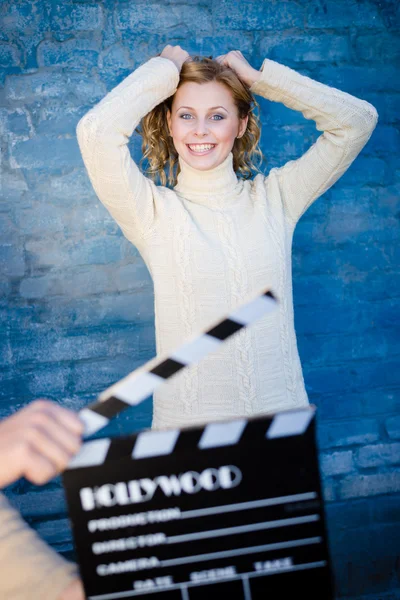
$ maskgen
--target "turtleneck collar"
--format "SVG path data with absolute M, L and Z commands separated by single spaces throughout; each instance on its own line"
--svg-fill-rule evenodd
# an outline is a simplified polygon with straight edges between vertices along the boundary
M 183 159 L 179 157 L 180 170 L 174 190 L 185 198 L 196 203 L 216 208 L 221 208 L 231 205 L 233 201 L 233 197 L 242 189 L 243 182 L 238 180 L 233 168 L 233 155 L 231 152 L 224 161 L 219 165 L 212 169 L 204 171 L 196 169 L 191 166 Z

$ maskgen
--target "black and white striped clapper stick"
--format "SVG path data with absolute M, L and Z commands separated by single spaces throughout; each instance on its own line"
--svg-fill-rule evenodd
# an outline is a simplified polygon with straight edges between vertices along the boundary
M 80 411 L 79 415 L 85 426 L 84 436 L 90 436 L 107 425 L 111 419 L 127 408 L 138 404 L 152 394 L 156 388 L 168 379 L 186 367 L 199 361 L 208 354 L 217 350 L 218 346 L 238 331 L 247 327 L 257 320 L 273 310 L 277 304 L 277 300 L 271 291 L 263 289 L 224 317 L 215 323 L 206 331 L 194 336 L 167 356 L 157 357 L 153 359 L 101 393 L 96 401 Z

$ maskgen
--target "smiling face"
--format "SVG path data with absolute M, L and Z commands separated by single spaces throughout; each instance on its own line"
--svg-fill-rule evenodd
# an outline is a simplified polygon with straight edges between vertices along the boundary
M 224 85 L 215 81 L 203 83 L 186 82 L 179 87 L 174 96 L 171 109 L 167 115 L 168 125 L 176 151 L 189 165 L 197 169 L 205 171 L 216 167 L 223 162 L 231 151 L 236 137 L 241 137 L 245 131 L 248 117 L 241 119 L 231 91 Z

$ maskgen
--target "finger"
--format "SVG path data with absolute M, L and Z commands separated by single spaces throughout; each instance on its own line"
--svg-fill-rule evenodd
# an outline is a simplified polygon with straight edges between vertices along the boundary
M 65 438 L 59 428 L 53 425 L 51 429 L 45 425 L 40 425 L 36 424 L 29 429 L 27 433 L 27 440 L 28 444 L 27 453 L 32 449 L 55 465 L 57 471 L 63 470 L 77 450 L 72 450 L 65 446 Z
M 63 416 L 61 411 L 61 413 L 57 411 L 57 415 L 42 413 L 35 416 L 35 425 L 39 427 L 41 431 L 57 444 L 72 457 L 80 448 L 82 441 L 81 436 L 69 427 L 66 427 L 63 421 L 57 419 Z
M 39 400 L 32 404 L 36 406 L 36 410 L 51 415 L 53 419 L 60 423 L 61 425 L 79 436 L 83 434 L 84 430 L 84 426 L 78 415 L 52 401 L 44 400 Z
M 70 429 L 65 427 L 63 423 L 59 423 L 54 421 L 50 428 L 46 428 L 46 432 L 53 441 L 61 446 L 63 450 L 67 452 L 71 457 L 77 453 L 82 443 L 82 437 Z
M 30 447 L 27 455 L 24 460 L 25 464 L 22 474 L 28 480 L 37 485 L 42 485 L 54 477 L 58 474 L 57 466 L 50 460 L 32 447 Z

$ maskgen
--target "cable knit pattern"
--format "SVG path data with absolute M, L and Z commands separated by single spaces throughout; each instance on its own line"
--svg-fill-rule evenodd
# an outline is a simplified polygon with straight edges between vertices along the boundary
M 58 598 L 78 575 L 76 564 L 68 562 L 47 545 L 27 524 L 20 515 L 9 503 L 4 495 L 0 492 L 0 561 L 2 572 L 0 580 L 0 599 L 5 600 L 53 600 Z
M 271 60 L 265 58 L 260 78 L 251 88 L 252 92 L 301 112 L 305 118 L 314 120 L 322 134 L 302 157 L 270 172 L 266 177 L 260 174 L 251 181 L 237 180 L 231 153 L 220 166 L 206 172 L 196 170 L 181 159 L 178 181 L 173 190 L 155 185 L 141 173 L 129 154 L 127 143 L 140 119 L 159 103 L 175 92 L 179 79 L 178 69 L 167 59 L 159 57 L 150 60 L 132 73 L 81 119 L 77 128 L 78 140 L 85 165 L 96 193 L 120 226 L 125 236 L 137 246 L 153 277 L 155 302 L 157 352 L 163 353 L 174 349 L 190 335 L 201 331 L 253 292 L 266 285 L 275 292 L 280 302 L 279 310 L 265 317 L 224 344 L 218 351 L 174 378 L 154 393 L 153 428 L 181 427 L 209 421 L 285 410 L 308 403 L 295 336 L 291 276 L 291 248 L 294 228 L 304 211 L 343 174 L 367 142 L 377 122 L 376 109 L 367 102 L 313 80 Z

